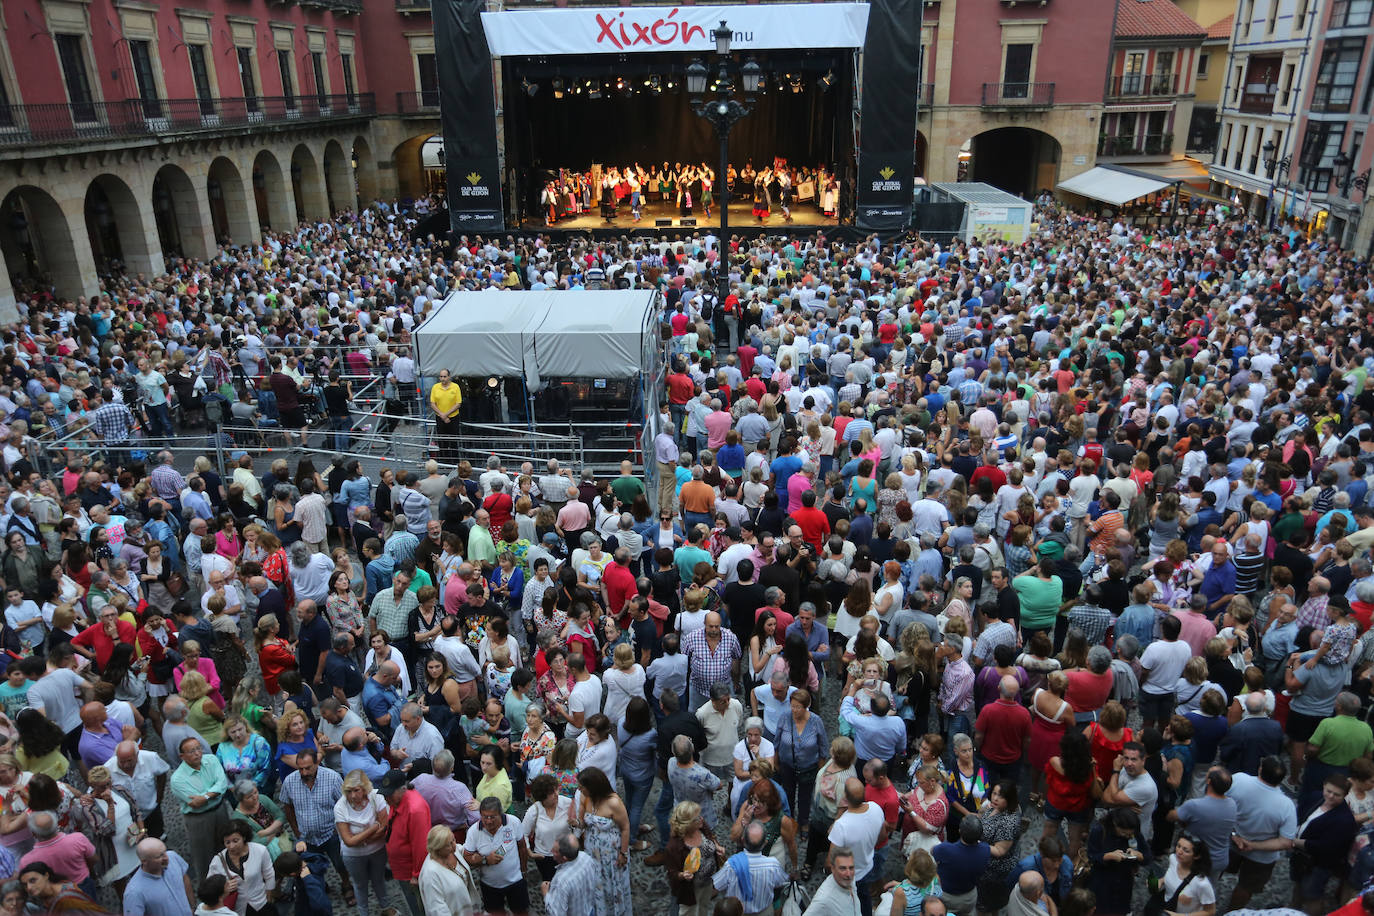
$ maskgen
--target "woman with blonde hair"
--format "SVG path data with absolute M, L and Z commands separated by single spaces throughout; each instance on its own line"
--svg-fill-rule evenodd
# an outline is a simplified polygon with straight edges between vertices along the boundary
M 936 863 L 928 850 L 924 848 L 916 848 L 910 854 L 903 871 L 903 878 L 900 882 L 890 881 L 885 886 L 886 892 L 874 909 L 875 916 L 916 916 L 924 912 L 924 901 L 928 898 L 941 898 L 942 888 L 938 877 Z
M 212 650 L 214 670 L 220 675 L 220 693 L 232 695 L 247 669 L 248 651 L 240 634 L 239 617 L 228 613 L 225 598 L 221 595 L 211 595 L 207 602 L 207 608 L 211 614 L 210 623 L 216 637 Z
M 225 712 L 209 698 L 210 687 L 205 677 L 196 670 L 188 673 L 182 678 L 179 689 L 180 696 L 187 703 L 188 711 L 186 723 L 198 733 L 214 751 L 223 739 L 224 731 Z
M 432 827 L 427 837 L 427 855 L 419 871 L 418 890 L 425 915 L 440 914 L 447 916 L 473 916 L 482 910 L 479 888 L 469 866 L 457 852 L 457 843 L 451 828 L 441 824 Z
M 622 643 L 616 646 L 613 655 L 613 666 L 603 672 L 603 681 L 607 693 L 603 709 L 604 714 L 614 723 L 619 722 L 623 719 L 626 707 L 635 696 L 642 696 L 647 677 L 642 666 L 636 661 L 634 648 L 628 643 Z
M 705 916 L 713 912 L 712 905 L 716 894 L 712 879 L 726 859 L 725 850 L 703 818 L 701 806 L 693 801 L 681 801 L 673 809 L 669 820 L 671 837 L 666 847 L 664 864 L 670 889 L 678 906 L 678 916 Z
M 386 848 L 390 814 L 389 806 L 375 790 L 367 775 L 359 768 L 345 774 L 342 784 L 342 796 L 334 804 L 334 815 L 344 869 L 351 880 L 356 896 L 358 914 L 369 916 L 369 888 L 375 893 L 379 906 L 385 911 L 388 892 L 386 876 L 387 854 Z
M 286 710 L 277 720 L 277 733 L 278 741 L 275 755 L 278 765 L 278 778 L 283 781 L 297 766 L 297 754 L 303 750 L 315 750 L 318 754 L 318 747 L 314 733 L 310 728 L 309 718 L 303 710 L 289 704 Z
M 258 620 L 254 633 L 254 641 L 264 682 L 268 695 L 275 699 L 280 692 L 279 677 L 284 671 L 296 669 L 298 664 L 290 644 L 279 636 L 280 624 L 275 614 L 266 614 Z

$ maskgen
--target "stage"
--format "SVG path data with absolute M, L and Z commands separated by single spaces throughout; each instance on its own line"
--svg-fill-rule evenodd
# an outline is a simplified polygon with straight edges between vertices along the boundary
M 544 228 L 558 230 L 632 229 L 636 231 L 692 229 L 699 231 L 719 230 L 719 212 L 714 207 L 709 218 L 697 207 L 692 217 L 685 218 L 696 222 L 684 224 L 678 207 L 671 202 L 659 203 L 644 204 L 641 212 L 642 218 L 637 222 L 632 219 L 628 205 L 619 207 L 615 219 L 608 221 L 602 218 L 597 208 L 547 226 L 542 219 L 527 219 L 521 227 L 525 229 Z M 731 232 L 768 228 L 790 232 L 803 228 L 823 228 L 837 226 L 837 220 L 823 215 L 812 201 L 799 202 L 791 208 L 792 222 L 787 222 L 777 208 L 765 222 L 759 222 L 752 214 L 752 199 L 731 200 L 729 211 L 729 227 Z M 659 220 L 670 220 L 668 224 L 658 225 Z

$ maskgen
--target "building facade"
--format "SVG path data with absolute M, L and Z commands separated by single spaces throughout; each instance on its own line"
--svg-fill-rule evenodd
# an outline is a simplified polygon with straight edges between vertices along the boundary
M 1129 163 L 1166 161 L 1183 155 L 1190 127 L 1199 57 L 1206 31 L 1169 0 L 1119 0 L 1104 112 L 1097 149 L 1098 158 L 1106 162 Z
M 1280 218 L 1294 218 L 1312 230 L 1327 231 L 1344 245 L 1368 253 L 1374 226 L 1369 218 L 1362 221 L 1374 149 L 1368 141 L 1371 134 L 1371 105 L 1374 101 L 1374 49 L 1371 45 L 1371 15 L 1374 11 L 1374 0 L 1328 0 L 1320 19 L 1312 69 L 1304 89 L 1302 111 L 1295 130 L 1293 149 L 1284 155 L 1291 157 L 1286 173 L 1279 174 L 1276 210 Z
M 1021 195 L 1033 195 L 1091 167 L 1096 155 L 1115 14 L 1114 4 L 1087 0 L 927 0 L 922 32 L 923 80 L 918 126 L 919 170 L 929 182 L 966 179 L 987 182 Z
M 0 319 L 14 314 L 15 286 L 51 284 L 61 297 L 97 294 L 102 272 L 115 267 L 150 276 L 162 273 L 168 257 L 213 257 L 221 244 L 243 242 L 376 199 L 424 192 L 421 144 L 437 130 L 437 94 L 428 107 L 417 90 L 424 42 L 407 33 L 430 34 L 429 12 L 358 0 L 190 0 L 174 5 L 143 0 L 7 0 L 0 8 L 0 258 Z M 411 61 L 411 67 L 369 66 L 369 61 Z
M 1299 149 L 1298 123 L 1302 113 L 1304 91 L 1315 63 L 1316 43 L 1327 6 L 1341 0 L 1240 0 L 1233 26 L 1222 96 L 1217 147 L 1209 172 L 1213 191 L 1254 214 L 1264 213 L 1294 167 Z

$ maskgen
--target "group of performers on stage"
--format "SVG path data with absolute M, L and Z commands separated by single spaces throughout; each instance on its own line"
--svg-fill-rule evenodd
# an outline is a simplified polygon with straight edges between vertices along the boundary
M 541 195 L 541 205 L 547 225 L 599 208 L 602 218 L 608 222 L 615 219 L 623 206 L 629 208 L 632 221 L 641 221 L 645 203 L 675 204 L 681 216 L 690 217 L 700 209 L 705 218 L 711 218 L 717 174 L 710 166 L 666 162 L 646 169 L 638 163 L 623 168 L 595 166 L 584 172 L 561 168 L 556 177 L 546 183 Z M 732 197 L 751 196 L 753 215 L 758 223 L 766 223 L 775 210 L 791 223 L 791 204 L 796 199 L 815 200 L 825 217 L 835 218 L 839 193 L 838 179 L 827 169 L 794 168 L 783 159 L 777 159 L 759 171 L 748 161 L 741 170 L 730 164 L 725 177 Z

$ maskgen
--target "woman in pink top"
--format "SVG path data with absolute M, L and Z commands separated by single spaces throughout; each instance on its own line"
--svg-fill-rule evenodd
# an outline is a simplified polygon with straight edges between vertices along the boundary
M 224 700 L 220 691 L 221 681 L 213 661 L 209 658 L 202 655 L 202 647 L 195 640 L 189 640 L 181 646 L 183 662 L 174 667 L 172 674 L 175 688 L 179 692 L 183 676 L 190 671 L 196 671 L 203 675 L 211 688 L 211 692 L 207 696 L 221 708 L 225 708 Z
M 216 547 L 215 553 L 236 562 L 243 548 L 243 540 L 238 533 L 232 517 L 226 513 L 221 516 L 221 528 L 215 535 Z

